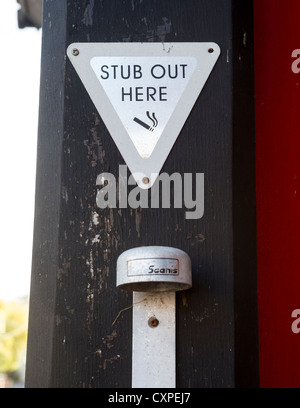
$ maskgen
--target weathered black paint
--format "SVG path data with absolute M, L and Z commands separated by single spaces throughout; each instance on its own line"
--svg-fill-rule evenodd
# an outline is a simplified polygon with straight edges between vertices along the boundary
M 114 0 L 84 1 L 44 0 L 42 68 L 35 224 L 26 387 L 131 387 L 131 309 L 120 311 L 131 306 L 132 295 L 115 288 L 116 259 L 125 249 L 145 245 L 166 245 L 183 249 L 191 256 L 193 267 L 193 289 L 177 294 L 177 387 L 217 387 L 258 386 L 258 372 L 256 282 L 254 138 L 252 1 L 208 0 Z M 216 42 L 221 46 L 222 54 L 187 121 L 162 170 L 169 173 L 205 173 L 205 214 L 201 220 L 184 220 L 185 209 L 98 209 L 95 204 L 97 175 L 105 171 L 118 175 L 118 166 L 125 163 L 74 69 L 66 58 L 66 47 L 73 42 L 121 42 L 125 41 Z

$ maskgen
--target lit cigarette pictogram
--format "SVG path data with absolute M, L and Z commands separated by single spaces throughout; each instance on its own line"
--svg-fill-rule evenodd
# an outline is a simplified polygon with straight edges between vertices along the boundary
M 149 111 L 146 112 L 148 118 L 152 121 L 152 126 L 149 125 L 138 118 L 136 116 L 133 120 L 141 126 L 150 131 L 153 132 L 154 130 L 158 125 L 158 121 L 156 117 L 155 118 L 155 113 L 153 112 L 151 117 Z

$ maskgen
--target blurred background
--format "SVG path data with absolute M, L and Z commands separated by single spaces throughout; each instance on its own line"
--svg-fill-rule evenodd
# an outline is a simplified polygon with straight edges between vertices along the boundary
M 0 5 L 2 20 L 0 26 L 1 39 L 0 92 L 1 103 L 0 138 L 0 179 L 1 193 L 0 212 L 1 238 L 0 253 L 1 257 L 0 276 L 0 388 L 23 387 L 26 358 L 26 348 L 28 317 L 28 304 L 30 293 L 30 281 L 34 212 L 35 180 L 39 90 L 41 43 L 42 0 L 1 0 Z

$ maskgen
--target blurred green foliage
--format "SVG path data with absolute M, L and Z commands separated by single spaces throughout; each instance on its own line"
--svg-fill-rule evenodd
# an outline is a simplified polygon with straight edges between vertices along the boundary
M 27 302 L 7 301 L 0 300 L 0 373 L 11 373 L 19 370 L 24 360 L 27 340 L 28 322 L 28 306 Z

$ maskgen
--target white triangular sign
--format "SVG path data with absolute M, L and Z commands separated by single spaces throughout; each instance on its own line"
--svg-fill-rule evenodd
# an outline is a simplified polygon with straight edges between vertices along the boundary
M 140 187 L 146 190 L 152 186 L 171 150 L 179 134 L 210 74 L 220 54 L 220 47 L 214 43 L 73 43 L 68 47 L 67 54 L 109 131 L 133 176 Z

